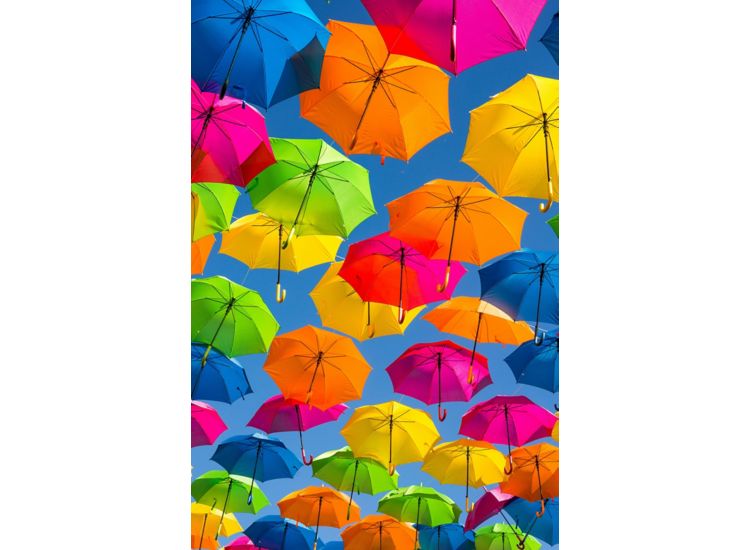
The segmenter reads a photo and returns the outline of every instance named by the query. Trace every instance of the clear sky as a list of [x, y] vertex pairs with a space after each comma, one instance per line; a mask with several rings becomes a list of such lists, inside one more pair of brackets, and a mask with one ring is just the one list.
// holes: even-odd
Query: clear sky
[[[368, 169], [374, 202], [379, 213], [357, 227], [338, 251], [343, 260], [348, 244], [387, 231], [388, 225], [386, 203], [435, 178], [469, 181], [479, 178], [473, 169], [460, 161], [468, 129], [469, 111], [529, 73], [558, 78], [558, 67], [539, 40], [558, 8], [558, 1], [547, 1], [528, 42], [528, 51], [509, 54], [468, 69], [450, 81], [450, 113], [453, 132], [438, 138], [415, 155], [409, 163], [387, 158], [383, 167], [376, 156], [355, 155], [351, 158]], [[471, 341], [437, 331], [430, 323], [417, 317], [403, 336], [382, 337], [357, 345], [373, 368], [360, 401], [347, 403], [351, 408], [336, 422], [312, 429], [305, 434], [306, 449], [314, 455], [346, 445], [339, 432], [355, 407], [394, 399], [410, 406], [425, 409], [436, 419], [436, 406], [429, 407], [412, 398], [393, 393], [385, 368], [408, 347], [414, 344], [448, 339], [470, 348]], [[230, 257], [216, 254], [220, 244], [218, 240], [205, 270], [204, 276], [222, 275], [260, 292], [281, 325], [280, 334], [309, 324], [322, 326], [309, 294], [328, 266], [322, 265], [297, 274], [284, 272], [281, 278], [288, 293], [285, 303], [277, 304], [274, 299], [275, 270], [247, 270], [246, 266]], [[254, 429], [245, 426], [260, 404], [280, 391], [262, 369], [264, 355], [239, 357], [256, 392], [230, 405], [212, 402], [230, 428], [222, 437], [253, 433]], [[515, 348], [480, 343], [477, 350], [488, 358], [494, 383], [484, 389], [472, 400], [472, 404], [498, 394], [525, 394], [544, 407], [552, 408], [554, 401], [550, 393], [530, 387], [517, 385], [503, 358]], [[294, 138], [322, 138], [340, 150], [320, 129], [300, 117], [298, 98], [293, 98], [270, 108], [266, 113], [269, 136]], [[538, 200], [509, 199], [529, 213], [523, 232], [522, 246], [555, 251], [559, 242], [545, 221], [557, 213], [557, 204], [546, 214], [537, 213]], [[307, 0], [321, 21], [336, 20], [372, 23], [367, 13], [358, 0]], [[310, 467], [303, 467], [294, 479], [276, 480], [260, 484], [272, 503], [258, 515], [279, 513], [274, 503], [291, 491], [322, 482], [312, 477]], [[398, 466], [401, 486], [423, 483], [446, 493], [463, 508], [463, 486], [441, 485], [420, 470], [421, 463]], [[446, 422], [436, 424], [444, 442], [457, 439], [460, 418], [470, 404], [449, 402]], [[206, 446], [192, 449], [193, 476], [221, 467], [209, 460], [215, 448]], [[479, 295], [479, 283], [476, 266], [465, 264], [468, 270], [453, 295]], [[355, 498], [364, 515], [376, 512], [378, 497], [363, 494]], [[248, 196], [243, 194], [238, 202], [235, 218], [253, 212]], [[297, 433], [274, 434], [298, 454]], [[338, 537], [338, 530], [321, 527], [321, 537], [327, 542]], [[254, 516], [237, 514], [244, 528], [252, 522]], [[482, 489], [471, 489], [473, 500], [482, 494]]]

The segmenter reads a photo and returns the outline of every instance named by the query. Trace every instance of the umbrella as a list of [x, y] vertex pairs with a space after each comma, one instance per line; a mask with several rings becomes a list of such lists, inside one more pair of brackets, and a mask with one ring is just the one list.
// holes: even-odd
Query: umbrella
[[201, 475], [191, 483], [191, 495], [199, 503], [209, 505], [212, 509], [221, 508], [221, 515], [219, 521], [219, 526], [223, 522], [226, 512], [237, 513], [248, 513], [255, 514], [270, 503], [259, 487], [255, 486], [252, 479], [244, 476], [230, 474], [224, 471], [212, 470]]
[[505, 311], [515, 320], [535, 321], [534, 338], [538, 345], [539, 321], [557, 324], [559, 319], [559, 298], [558, 253], [544, 252], [527, 249], [523, 249], [504, 256], [494, 263], [479, 270], [482, 299]]
[[491, 517], [499, 513], [512, 502], [518, 498], [502, 492], [501, 488], [494, 488], [487, 491], [477, 500], [472, 509], [468, 514], [464, 526], [464, 530], [469, 530], [474, 529]]
[[281, 288], [281, 269], [288, 270], [296, 273], [310, 267], [335, 260], [337, 251], [343, 240], [337, 236], [309, 235], [293, 240], [287, 248], [283, 248], [282, 244], [288, 237], [288, 233], [282, 224], [261, 213], [255, 213], [236, 220], [222, 236], [220, 252], [236, 259], [253, 269], [268, 268], [276, 269], [277, 274], [276, 291], [276, 301], [282, 303], [286, 296], [286, 290]]
[[411, 543], [415, 536], [416, 530], [410, 526], [398, 521], [387, 515], [379, 514], [373, 514], [365, 517], [361, 521], [346, 528], [341, 534], [345, 550], [401, 550]]
[[410, 347], [386, 368], [391, 380], [395, 392], [413, 397], [429, 405], [438, 403], [438, 417], [441, 422], [445, 419], [447, 411], [441, 407], [444, 402], [457, 401], [470, 401], [472, 397], [482, 389], [492, 383], [486, 358], [480, 355], [475, 357], [477, 364], [476, 369], [477, 373], [470, 384], [466, 381], [472, 352], [449, 341], [442, 341], [433, 343], [416, 344]]
[[[389, 474], [387, 469], [381, 463], [369, 458], [356, 458], [348, 446], [337, 450], [329, 451], [318, 456], [312, 462], [313, 476], [326, 482], [340, 490], [349, 490], [348, 506], [352, 505], [354, 490], [359, 494], [363, 492], [372, 495], [398, 488], [398, 473]], [[347, 520], [349, 517], [349, 510], [347, 510]]]
[[505, 492], [529, 501], [540, 501], [541, 509], [537, 514], [540, 518], [544, 513], [547, 499], [558, 496], [559, 492], [559, 453], [558, 448], [546, 443], [541, 443], [535, 445], [516, 448], [511, 453], [511, 459], [514, 465], [513, 471], [507, 481], [501, 483], [501, 488]]
[[386, 157], [408, 160], [418, 151], [433, 140], [451, 130], [449, 117], [448, 94], [449, 77], [434, 65], [415, 59], [389, 53], [380, 33], [375, 26], [329, 20], [327, 27], [332, 33], [324, 59], [319, 90], [310, 90], [300, 95], [300, 111], [302, 116], [322, 129], [348, 154], [380, 154], [382, 163]]
[[340, 432], [356, 457], [371, 458], [388, 467], [390, 474], [394, 472], [396, 464], [404, 464], [412, 462], [421, 461], [440, 436], [431, 419], [426, 412], [403, 405], [394, 401], [373, 405], [368, 405], [356, 408]]
[[558, 238], [559, 236], [559, 213], [551, 218], [546, 222], [553, 230]]
[[559, 65], [559, 13], [555, 13], [548, 27], [540, 41], [547, 49], [555, 60], [555, 63]]
[[191, 548], [214, 550], [219, 546], [216, 540], [217, 536], [229, 536], [242, 531], [242, 528], [232, 513], [225, 514], [222, 521], [220, 519], [222, 515], [218, 508], [212, 508], [206, 505], [193, 502], [191, 505]]
[[469, 132], [462, 160], [473, 168], [493, 186], [500, 196], [516, 196], [546, 199], [546, 204], [540, 205], [540, 211], [547, 211], [553, 202], [558, 200], [558, 143], [559, 111], [558, 80], [531, 75], [528, 75], [508, 89], [492, 97], [489, 102], [471, 111]]
[[301, 92], [318, 86], [323, 53], [329, 34], [304, 0], [192, 0], [191, 48], [192, 54], [191, 65], [192, 76], [202, 88], [218, 92], [222, 99], [227, 92], [265, 108]]
[[224, 550], [262, 550], [255, 546], [252, 542], [248, 537], [243, 535], [235, 539], [231, 543], [224, 546]]
[[507, 476], [504, 472], [506, 457], [487, 441], [477, 441], [466, 439], [461, 439], [444, 443], [433, 448], [424, 459], [422, 470], [429, 474], [442, 483], [460, 485], [465, 485], [465, 509], [469, 513], [469, 487], [481, 487], [506, 480]]
[[219, 435], [225, 431], [227, 427], [216, 410], [204, 403], [197, 401], [191, 401], [191, 447], [206, 445], [212, 445]]
[[517, 498], [510, 502], [507, 507], [502, 513], [514, 521], [516, 525], [529, 535], [533, 534], [536, 538], [544, 541], [551, 545], [557, 545], [559, 542], [559, 498], [554, 498], [546, 499], [546, 511], [543, 516], [538, 517], [538, 505], [520, 498]]
[[254, 521], [244, 532], [255, 544], [261, 548], [271, 550], [312, 550], [315, 542], [315, 533], [311, 529], [296, 524], [278, 515], [267, 515]]
[[556, 393], [559, 389], [559, 333], [556, 328], [543, 335], [540, 341], [529, 341], [521, 345], [505, 358], [505, 362], [509, 365], [518, 383], [534, 386]]
[[[253, 493], [253, 488], [256, 481], [266, 481], [285, 478], [293, 478], [302, 464], [297, 458], [282, 442], [275, 438], [256, 433], [249, 436], [244, 435], [231, 437], [219, 444], [211, 459], [233, 474], [249, 477], [251, 480], [248, 498], [252, 501]], [[253, 540], [258, 541], [248, 534]]]
[[206, 363], [210, 352], [214, 347], [226, 355], [231, 356], [266, 352], [280, 326], [258, 293], [220, 276], [192, 280], [191, 289], [191, 341], [207, 344], [201, 363]]
[[438, 179], [434, 180], [387, 204], [390, 216], [390, 234], [404, 241], [429, 258], [447, 260], [444, 280], [437, 289], [442, 290], [448, 285], [452, 259], [479, 265], [500, 255], [521, 248], [521, 234], [527, 213], [519, 208], [499, 197], [479, 182], [462, 182]]
[[372, 369], [349, 338], [308, 325], [301, 328], [276, 337], [272, 344], [263, 368], [279, 387], [285, 398], [292, 399], [323, 409], [327, 409], [342, 402], [361, 398], [364, 385]]
[[214, 235], [208, 235], [191, 243], [191, 275], [203, 274], [210, 252], [216, 239]]
[[285, 399], [281, 394], [270, 398], [261, 405], [252, 418], [248, 421], [247, 426], [255, 427], [269, 433], [297, 431], [299, 435], [302, 459], [305, 464], [311, 464], [312, 456], [308, 462], [305, 451], [302, 432], [325, 423], [335, 421], [348, 407], [343, 404], [338, 404], [324, 410], [307, 406], [297, 400]]
[[[537, 405], [525, 396], [496, 396], [490, 399], [472, 406], [462, 417], [459, 433], [472, 438], [499, 444], [507, 444], [509, 457], [511, 455], [511, 445], [520, 446], [534, 440], [549, 437], [556, 420], [554, 414]], [[513, 471], [512, 460], [504, 473], [509, 474]]]
[[318, 234], [348, 237], [352, 230], [364, 220], [376, 213], [371, 194], [368, 170], [352, 161], [319, 139], [288, 139], [272, 138], [271, 142], [277, 162], [254, 179], [246, 188], [255, 208], [281, 223], [289, 231], [282, 247], [286, 247], [295, 234], [304, 235]]
[[480, 528], [475, 531], [475, 544], [476, 550], [516, 550], [516, 548], [530, 550], [541, 550], [541, 545], [536, 539], [521, 532], [515, 527], [507, 524], [497, 523], [493, 525]]
[[203, 237], [226, 230], [230, 225], [233, 212], [240, 192], [233, 186], [216, 183], [192, 183], [191, 188], [191, 241], [195, 242]]
[[464, 532], [463, 526], [457, 523], [453, 523], [430, 527], [422, 525], [417, 525], [419, 545], [422, 550], [474, 550], [473, 533], [468, 533]]
[[487, 60], [519, 50], [525, 50], [529, 35], [544, 5], [546, 0], [363, 0], [363, 4], [380, 30], [391, 52], [410, 56], [434, 63], [455, 74]]
[[280, 500], [278, 504], [282, 516], [298, 521], [310, 526], [315, 526], [315, 541], [313, 548], [317, 548], [317, 539], [320, 526], [327, 526], [341, 528], [349, 522], [351, 509], [353, 521], [360, 521], [360, 509], [358, 505], [349, 503], [347, 497], [339, 492], [326, 487], [315, 487], [311, 486], [291, 493]]
[[216, 94], [208, 92], [202, 92], [196, 83], [191, 81], [191, 132], [192, 182], [204, 182], [208, 181], [243, 186], [263, 169], [273, 163], [274, 159], [266, 129], [264, 118], [258, 111], [239, 100], [229, 97], [220, 100]]
[[251, 393], [252, 389], [244, 369], [237, 361], [229, 358], [215, 349], [210, 349], [206, 354], [207, 346], [193, 343], [191, 347], [191, 399], [216, 401], [230, 403]]
[[428, 303], [449, 298], [458, 282], [467, 271], [459, 264], [454, 271], [455, 276], [443, 291], [438, 290], [447, 266], [444, 260], [429, 260], [415, 249], [386, 233], [350, 245], [339, 275], [354, 288], [362, 300], [393, 305], [399, 308], [399, 324], [405, 321], [406, 311]]

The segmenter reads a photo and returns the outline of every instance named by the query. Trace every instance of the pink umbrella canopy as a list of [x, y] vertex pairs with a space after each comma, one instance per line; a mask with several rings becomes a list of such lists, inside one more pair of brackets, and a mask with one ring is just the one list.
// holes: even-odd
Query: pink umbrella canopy
[[433, 63], [455, 74], [484, 61], [512, 52], [525, 49], [531, 31], [547, 0], [363, 0], [363, 4], [381, 32], [390, 52], [420, 59]]
[[254, 108], [237, 99], [227, 96], [220, 100], [217, 94], [202, 91], [193, 80], [191, 86], [191, 136], [192, 182], [203, 182], [226, 183], [244, 187], [252, 179], [275, 161], [263, 116]]
[[464, 526], [464, 531], [468, 531], [476, 528], [482, 523], [500, 512], [511, 502], [517, 497], [502, 492], [500, 488], [495, 488], [488, 491], [477, 500], [472, 510], [468, 514]]
[[206, 445], [212, 445], [219, 435], [225, 431], [227, 427], [215, 409], [205, 403], [197, 401], [191, 401], [191, 438], [192, 442], [191, 447]]
[[281, 395], [277, 395], [270, 398], [261, 405], [252, 418], [248, 421], [247, 426], [255, 427], [269, 433], [297, 431], [299, 434], [302, 458], [306, 465], [311, 464], [313, 456], [306, 456], [303, 440], [302, 432], [325, 423], [335, 421], [348, 407], [344, 404], [338, 404], [325, 410], [291, 399], [286, 399]]
[[254, 545], [248, 537], [243, 535], [237, 538], [230, 543], [223, 547], [227, 550], [261, 550], [260, 547]]
[[441, 403], [455, 401], [468, 402], [479, 391], [492, 383], [487, 359], [478, 353], [474, 355], [473, 378], [472, 383], [468, 382], [472, 351], [449, 341], [417, 344], [410, 347], [386, 368], [391, 380], [395, 392], [413, 397], [429, 405], [438, 403], [438, 419], [443, 422], [447, 413]]

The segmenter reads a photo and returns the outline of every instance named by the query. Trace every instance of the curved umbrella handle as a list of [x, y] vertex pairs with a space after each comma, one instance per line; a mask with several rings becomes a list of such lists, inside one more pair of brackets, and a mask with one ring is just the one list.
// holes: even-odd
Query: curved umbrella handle
[[539, 212], [545, 213], [549, 210], [552, 204], [553, 200], [552, 196], [553, 194], [552, 185], [552, 181], [550, 177], [548, 180], [548, 197], [546, 203], [539, 204]]
[[444, 281], [437, 286], [437, 291], [441, 293], [445, 291], [449, 283], [450, 277], [450, 271], [451, 267], [448, 263], [445, 270]]
[[516, 546], [520, 550], [524, 550], [525, 546], [525, 542], [523, 541], [519, 541]]
[[468, 495], [466, 498], [465, 496], [465, 509], [467, 513], [471, 513], [473, 510], [475, 505], [474, 502], [470, 503]]
[[537, 518], [541, 518], [544, 515], [546, 507], [545, 505], [545, 501], [543, 500], [541, 500], [541, 510], [536, 512], [536, 516]]
[[287, 240], [282, 241], [281, 248], [285, 250], [288, 246], [293, 237], [294, 237], [296, 229], [296, 226], [293, 226], [290, 231], [286, 239]]
[[286, 289], [282, 289], [281, 284], [277, 282], [276, 287], [276, 300], [278, 303], [282, 303], [285, 301], [286, 295]]
[[559, 408], [558, 404], [555, 403], [554, 406], [555, 411], [558, 412], [559, 412]]
[[443, 422], [447, 416], [447, 410], [439, 405], [438, 408], [438, 418], [440, 422]]
[[473, 384], [474, 382], [473, 364], [470, 364], [468, 373], [467, 382], [469, 384]]
[[389, 475], [393, 475], [395, 471], [395, 464], [389, 463], [388, 468]]
[[313, 455], [309, 455], [309, 459], [307, 455], [304, 448], [301, 449], [302, 459], [303, 463], [307, 466], [309, 466], [312, 464], [314, 457]]
[[506, 465], [503, 470], [506, 475], [510, 475], [513, 471], [513, 464], [511, 459], [509, 458]]
[[398, 322], [400, 326], [404, 323], [406, 315], [406, 311], [402, 308], [404, 307], [399, 307], [398, 318]]
[[373, 326], [372, 325], [368, 325], [367, 331], [367, 335], [369, 339], [371, 339], [375, 337], [375, 330]]

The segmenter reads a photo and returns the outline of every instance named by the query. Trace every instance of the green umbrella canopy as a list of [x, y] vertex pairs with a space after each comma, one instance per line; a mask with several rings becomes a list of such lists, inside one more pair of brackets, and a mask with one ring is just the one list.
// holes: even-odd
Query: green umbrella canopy
[[558, 237], [559, 237], [559, 213], [545, 222], [553, 229], [553, 230]]
[[195, 241], [203, 237], [229, 229], [232, 219], [232, 215], [238, 198], [240, 194], [237, 188], [232, 185], [213, 183], [193, 183], [191, 186], [192, 216], [191, 241]]
[[320, 234], [325, 235], [336, 235], [346, 238], [359, 223], [376, 213], [371, 194], [368, 171], [319, 139], [292, 139], [270, 138], [276, 162], [247, 184], [247, 191], [255, 208], [289, 228], [290, 238], [295, 234], [304, 235]]
[[429, 487], [413, 486], [393, 490], [378, 501], [378, 511], [389, 515], [403, 522], [409, 522], [432, 527], [450, 523], [456, 523], [461, 514], [460, 508], [447, 496]]
[[475, 546], [476, 550], [516, 550], [518, 543], [523, 540], [524, 542], [524, 550], [541, 550], [541, 543], [536, 539], [523, 533], [518, 529], [507, 524], [497, 523], [496, 524], [480, 528], [475, 530]]
[[248, 354], [267, 352], [271, 342], [279, 329], [278, 323], [258, 292], [248, 289], [221, 276], [215, 276], [201, 279], [193, 279], [191, 286], [191, 342], [207, 344], [206, 355], [214, 347], [229, 357]]
[[[197, 502], [220, 509], [224, 512], [250, 513], [255, 514], [269, 504], [267, 497], [257, 485], [252, 483], [252, 478], [233, 474], [220, 470], [212, 470], [203, 474], [191, 483], [191, 494]], [[248, 503], [251, 486], [252, 486], [252, 497], [250, 505]]]

